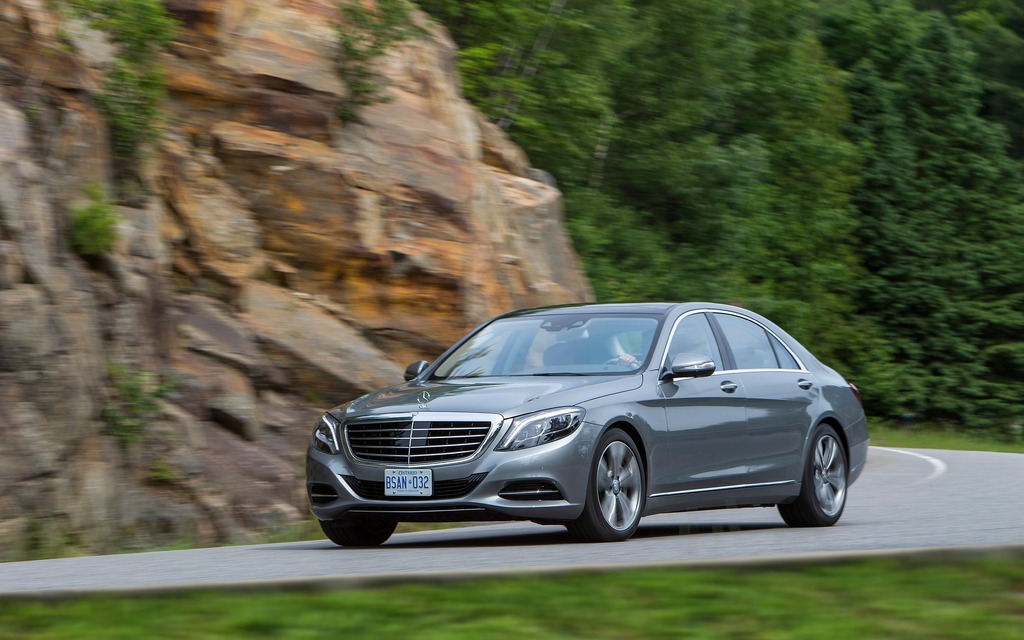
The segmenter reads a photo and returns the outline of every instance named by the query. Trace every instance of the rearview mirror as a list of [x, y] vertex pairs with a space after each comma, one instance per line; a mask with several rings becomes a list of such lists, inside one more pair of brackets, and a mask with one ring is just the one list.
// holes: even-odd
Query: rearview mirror
[[670, 368], [662, 373], [662, 380], [677, 378], [689, 378], [706, 377], [712, 375], [716, 368], [714, 361], [706, 355], [689, 353], [682, 353], [675, 356], [671, 363]]
[[405, 381], [409, 381], [417, 377], [430, 366], [430, 363], [424, 360], [420, 360], [409, 365], [404, 372], [404, 377]]

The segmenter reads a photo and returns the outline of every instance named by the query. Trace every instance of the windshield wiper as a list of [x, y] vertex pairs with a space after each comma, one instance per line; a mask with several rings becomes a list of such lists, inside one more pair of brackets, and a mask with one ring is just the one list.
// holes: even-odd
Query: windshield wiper
[[594, 375], [590, 373], [568, 372], [538, 372], [540, 373], [520, 374], [510, 374], [510, 377], [530, 377], [553, 376], [587, 376]]

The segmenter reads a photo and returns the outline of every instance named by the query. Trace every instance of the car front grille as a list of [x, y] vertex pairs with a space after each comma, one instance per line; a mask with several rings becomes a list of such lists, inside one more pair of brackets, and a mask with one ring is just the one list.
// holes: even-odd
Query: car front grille
[[465, 478], [434, 482], [433, 496], [385, 496], [385, 484], [381, 481], [369, 481], [346, 475], [341, 477], [361, 498], [377, 500], [428, 500], [451, 499], [463, 497], [469, 494], [485, 477], [487, 473], [478, 473]]
[[353, 456], [363, 460], [399, 464], [419, 464], [455, 461], [472, 457], [483, 444], [492, 426], [489, 421], [447, 421], [393, 420], [389, 421], [348, 423], [345, 428], [345, 436]]

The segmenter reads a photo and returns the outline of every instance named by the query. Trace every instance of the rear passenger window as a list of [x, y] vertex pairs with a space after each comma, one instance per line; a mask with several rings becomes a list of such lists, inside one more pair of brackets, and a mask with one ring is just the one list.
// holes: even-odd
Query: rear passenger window
[[779, 368], [779, 364], [772, 346], [769, 340], [769, 334], [760, 326], [742, 317], [724, 314], [715, 314], [716, 318], [732, 351], [738, 369], [772, 369]]
[[773, 348], [781, 369], [799, 369], [800, 367], [795, 359], [792, 355], [774, 335], [768, 334], [770, 342]]

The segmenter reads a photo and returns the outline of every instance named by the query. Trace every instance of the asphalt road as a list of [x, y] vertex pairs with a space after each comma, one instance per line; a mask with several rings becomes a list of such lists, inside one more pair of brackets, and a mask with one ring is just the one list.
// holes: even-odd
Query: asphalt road
[[822, 529], [793, 529], [786, 527], [775, 509], [748, 509], [661, 515], [644, 519], [635, 537], [626, 543], [582, 544], [574, 542], [563, 528], [520, 523], [486, 525], [395, 535], [382, 547], [371, 549], [341, 549], [325, 540], [21, 562], [0, 564], [0, 593], [48, 590], [118, 589], [333, 576], [519, 568], [639, 563], [675, 563], [701, 559], [720, 559], [830, 552], [1024, 543], [1024, 454], [872, 448], [864, 475], [850, 490], [845, 515], [835, 527]]

